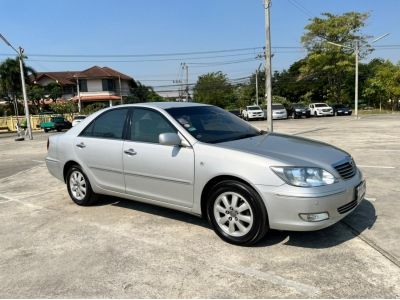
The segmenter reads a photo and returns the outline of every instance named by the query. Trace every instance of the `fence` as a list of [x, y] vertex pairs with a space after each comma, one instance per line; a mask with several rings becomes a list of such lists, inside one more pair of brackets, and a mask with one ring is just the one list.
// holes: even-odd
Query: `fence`
[[[0, 117], [0, 130], [14, 132], [12, 131], [16, 131], [16, 126], [18, 122], [17, 117], [13, 116], [8, 116], [10, 117]], [[30, 118], [31, 122], [32, 130], [40, 130], [40, 123], [50, 121], [50, 120], [52, 116], [50, 115], [31, 115]], [[21, 122], [26, 119], [22, 116], [21, 116], [19, 117], [18, 117], [20, 124]], [[70, 115], [65, 115], [65, 117], [71, 121], [70, 119], [71, 119]]]

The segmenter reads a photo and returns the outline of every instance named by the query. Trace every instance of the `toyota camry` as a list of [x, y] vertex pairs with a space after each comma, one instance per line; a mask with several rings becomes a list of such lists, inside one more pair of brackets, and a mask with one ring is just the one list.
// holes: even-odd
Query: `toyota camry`
[[166, 207], [207, 218], [217, 235], [226, 241], [234, 244], [249, 245], [258, 241], [271, 229], [301, 231], [309, 231], [321, 229], [336, 223], [354, 210], [365, 195], [365, 180], [350, 154], [331, 145], [303, 138], [259, 130], [240, 118], [218, 107], [195, 103], [163, 102], [115, 106], [97, 112], [89, 116], [65, 133], [49, 137], [46, 163], [50, 173], [65, 183], [71, 199], [78, 205], [93, 205], [99, 195], [110, 195]]

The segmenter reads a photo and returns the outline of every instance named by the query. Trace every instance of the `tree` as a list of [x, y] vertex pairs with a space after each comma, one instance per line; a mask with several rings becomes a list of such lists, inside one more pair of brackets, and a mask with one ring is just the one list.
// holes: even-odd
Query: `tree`
[[193, 90], [194, 98], [196, 102], [205, 103], [215, 105], [224, 108], [228, 107], [231, 104], [236, 102], [236, 96], [234, 90], [232, 86], [229, 82], [227, 76], [221, 72], [211, 72], [213, 73], [208, 73], [199, 77], [195, 85]]
[[373, 106], [377, 106], [379, 102], [379, 107], [382, 107], [382, 103], [390, 103], [392, 109], [399, 109], [398, 105], [400, 98], [400, 63], [396, 65], [389, 61], [378, 60], [374, 60], [370, 62], [371, 68], [373, 75], [368, 78], [366, 82], [365, 87], [362, 94], [368, 99]]
[[[20, 69], [19, 60], [18, 56], [16, 59], [12, 59], [8, 58], [0, 64], [0, 85], [3, 92], [7, 95], [9, 99], [15, 100], [19, 97], [21, 97], [22, 91]], [[28, 85], [30, 81], [29, 78], [31, 76], [36, 77], [36, 73], [34, 69], [24, 64], [24, 75], [25, 81]]]
[[67, 101], [63, 102], [54, 102], [50, 104], [50, 107], [53, 112], [60, 114], [69, 114], [72, 118], [73, 113], [77, 112], [77, 105], [72, 101]]
[[58, 83], [52, 82], [50, 83], [44, 87], [45, 92], [46, 96], [54, 101], [55, 101], [61, 97], [62, 95], [62, 88]]
[[124, 103], [139, 103], [143, 102], [160, 101], [164, 101], [164, 98], [162, 97], [154, 91], [152, 87], [149, 87], [139, 82], [133, 82], [131, 85], [131, 95], [129, 96], [124, 99]]
[[36, 112], [34, 113], [38, 113], [40, 110], [40, 100], [44, 98], [45, 93], [44, 88], [40, 85], [35, 84], [27, 87], [27, 91], [28, 97], [32, 102], [34, 104]]
[[323, 13], [321, 17], [313, 18], [309, 24], [305, 27], [306, 31], [301, 39], [308, 52], [307, 56], [304, 61], [304, 65], [300, 69], [300, 80], [309, 77], [316, 77], [324, 82], [322, 94], [325, 99], [340, 103], [345, 99], [349, 99], [351, 91], [347, 87], [346, 82], [354, 72], [354, 51], [348, 48], [340, 47], [327, 43], [328, 41], [343, 45], [346, 45], [352, 48], [357, 40], [361, 48], [360, 56], [364, 57], [371, 51], [371, 47], [367, 44], [367, 36], [361, 33], [369, 14], [367, 13], [350, 12], [340, 15], [336, 15], [328, 13]]

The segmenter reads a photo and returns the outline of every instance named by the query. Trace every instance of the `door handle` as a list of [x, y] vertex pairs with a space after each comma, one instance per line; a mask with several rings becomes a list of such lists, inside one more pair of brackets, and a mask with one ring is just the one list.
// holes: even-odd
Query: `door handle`
[[87, 146], [82, 142], [78, 144], [75, 145], [80, 148], [84, 148]]
[[135, 155], [138, 153], [133, 149], [131, 148], [127, 150], [124, 150], [124, 153], [131, 156]]

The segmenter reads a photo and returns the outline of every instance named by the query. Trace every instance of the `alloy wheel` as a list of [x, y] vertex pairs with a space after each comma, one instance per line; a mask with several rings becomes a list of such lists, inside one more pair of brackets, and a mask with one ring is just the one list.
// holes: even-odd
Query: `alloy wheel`
[[78, 200], [82, 200], [85, 198], [87, 190], [87, 186], [85, 178], [82, 173], [76, 170], [71, 173], [70, 178], [70, 190], [74, 198]]
[[253, 212], [249, 203], [245, 198], [237, 193], [231, 192], [225, 192], [219, 195], [214, 203], [213, 211], [216, 222], [220, 228], [227, 234], [231, 236], [237, 237], [241, 237], [247, 234], [251, 229], [254, 221], [254, 217]]

